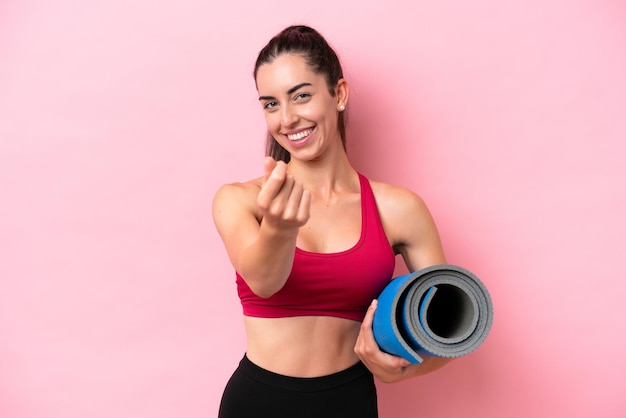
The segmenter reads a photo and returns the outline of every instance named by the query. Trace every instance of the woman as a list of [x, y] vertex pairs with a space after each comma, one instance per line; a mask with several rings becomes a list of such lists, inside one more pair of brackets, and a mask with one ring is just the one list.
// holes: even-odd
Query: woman
[[243, 306], [247, 343], [246, 354], [225, 389], [220, 409], [220, 417], [377, 417], [377, 401], [373, 375], [385, 382], [393, 382], [432, 371], [444, 365], [447, 360], [430, 358], [418, 365], [380, 351], [374, 339], [371, 327], [377, 296], [392, 277], [396, 254], [401, 254], [410, 271], [446, 262], [435, 224], [422, 200], [407, 189], [368, 180], [353, 168], [346, 155], [344, 114], [349, 98], [349, 86], [343, 75], [337, 55], [320, 34], [309, 27], [295, 26], [286, 29], [272, 39], [260, 53], [253, 72], [268, 131], [268, 153], [263, 176], [245, 183], [224, 185], [214, 197], [213, 218], [237, 274], [237, 288]]

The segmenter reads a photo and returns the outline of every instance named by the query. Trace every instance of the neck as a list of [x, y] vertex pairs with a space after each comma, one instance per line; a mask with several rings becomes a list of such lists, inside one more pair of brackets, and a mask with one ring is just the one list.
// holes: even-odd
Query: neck
[[288, 166], [290, 171], [298, 181], [302, 182], [304, 188], [308, 190], [314, 195], [328, 198], [335, 192], [358, 189], [358, 177], [356, 171], [350, 163], [345, 152], [342, 147], [341, 152], [334, 153], [323, 158], [309, 161], [304, 161], [292, 159]]

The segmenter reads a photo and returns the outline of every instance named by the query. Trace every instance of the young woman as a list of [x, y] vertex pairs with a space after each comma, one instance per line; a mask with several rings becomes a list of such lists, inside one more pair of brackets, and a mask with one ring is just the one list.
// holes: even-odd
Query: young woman
[[305, 26], [291, 26], [275, 36], [259, 54], [254, 71], [260, 105], [265, 115], [268, 132], [268, 154], [263, 175], [246, 183], [225, 185], [216, 194], [213, 205], [213, 218], [236, 272], [237, 288], [242, 303], [247, 340], [246, 354], [226, 387], [220, 408], [220, 417], [324, 417], [377, 417], [377, 401], [373, 375], [384, 382], [392, 382], [430, 372], [444, 365], [447, 360], [428, 357], [420, 366], [380, 351], [374, 339], [371, 327], [377, 296], [392, 277], [396, 254], [401, 254], [410, 271], [446, 262], [436, 227], [423, 201], [414, 193], [402, 188], [369, 180], [353, 168], [346, 155], [344, 114], [349, 98], [349, 87], [336, 54], [319, 32]]

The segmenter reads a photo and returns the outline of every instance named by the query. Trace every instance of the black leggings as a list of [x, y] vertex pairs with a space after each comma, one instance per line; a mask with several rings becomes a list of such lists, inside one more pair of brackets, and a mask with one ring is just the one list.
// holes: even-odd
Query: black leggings
[[360, 362], [345, 370], [326, 376], [310, 378], [289, 377], [274, 373], [257, 366], [244, 356], [225, 389], [220, 406], [219, 418], [250, 418], [254, 417], [281, 418], [378, 418], [376, 389], [372, 373]]

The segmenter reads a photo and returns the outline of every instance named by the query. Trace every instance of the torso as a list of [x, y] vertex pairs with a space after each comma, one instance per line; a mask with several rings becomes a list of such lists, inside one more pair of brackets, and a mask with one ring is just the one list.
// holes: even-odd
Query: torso
[[276, 318], [262, 318], [243, 316], [247, 335], [247, 356], [256, 364], [266, 369], [283, 375], [301, 377], [313, 377], [326, 375], [343, 370], [356, 363], [358, 359], [353, 349], [359, 332], [360, 322], [335, 317], [311, 316]]
[[[359, 332], [360, 322], [331, 316], [300, 316], [277, 318], [267, 318], [244, 316], [244, 321], [247, 337], [247, 357], [257, 365], [273, 372], [289, 376], [304, 377], [322, 376], [344, 370], [359, 361], [354, 351], [354, 346]], [[297, 247], [306, 251], [325, 253], [341, 252], [353, 247], [360, 237], [361, 229], [361, 203], [358, 179], [355, 187], [327, 204], [313, 199], [311, 205], [311, 217], [305, 226], [301, 228], [297, 241]], [[261, 182], [257, 180], [251, 184], [256, 191], [250, 194], [256, 197]], [[381, 183], [370, 182], [375, 195]], [[380, 211], [381, 221], [385, 224], [384, 214]], [[337, 219], [343, 219], [338, 224]]]
[[[342, 195], [337, 202], [327, 203], [312, 201], [311, 216], [307, 224], [300, 229], [297, 241], [297, 247], [306, 251], [318, 253], [334, 253], [343, 251], [353, 247], [359, 239], [361, 231], [361, 216], [360, 193], [358, 188]], [[341, 218], [341, 222], [336, 221]]]

